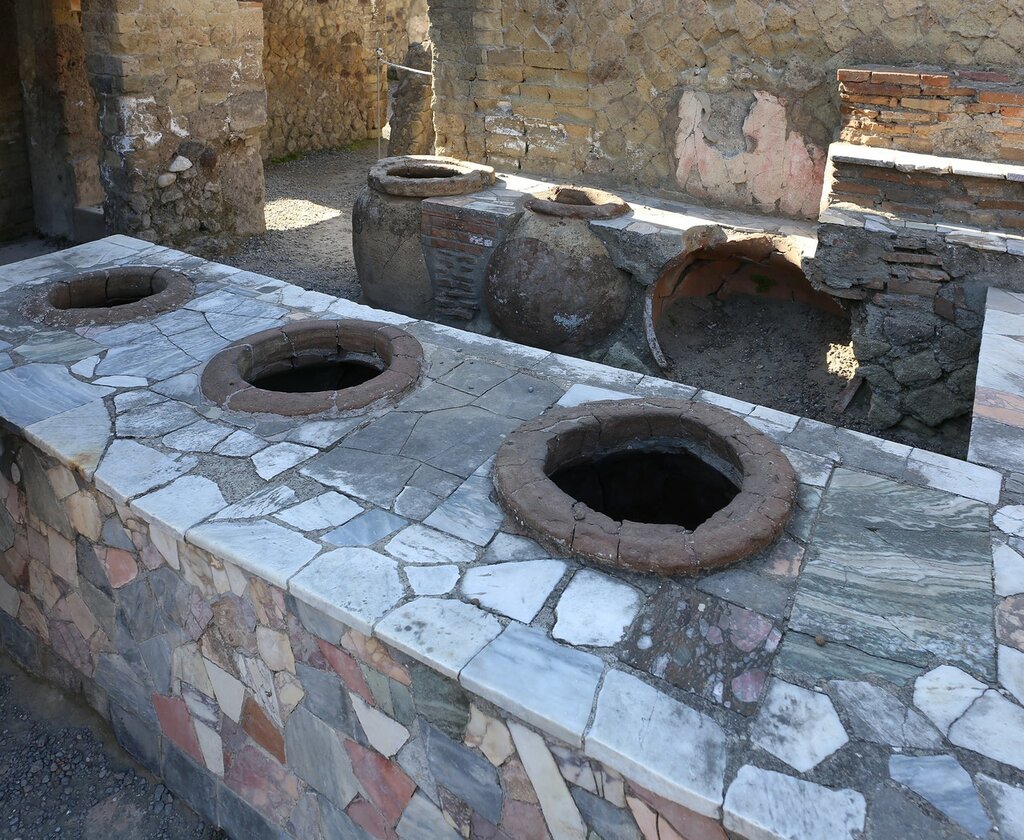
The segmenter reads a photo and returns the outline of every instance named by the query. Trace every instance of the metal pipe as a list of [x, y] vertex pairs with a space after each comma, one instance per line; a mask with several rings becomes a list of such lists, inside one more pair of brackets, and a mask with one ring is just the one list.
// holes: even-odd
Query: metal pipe
[[432, 76], [432, 72], [414, 68], [399, 64], [390, 62], [383, 59], [379, 59], [380, 64], [383, 64], [388, 66], [397, 68], [421, 75]]

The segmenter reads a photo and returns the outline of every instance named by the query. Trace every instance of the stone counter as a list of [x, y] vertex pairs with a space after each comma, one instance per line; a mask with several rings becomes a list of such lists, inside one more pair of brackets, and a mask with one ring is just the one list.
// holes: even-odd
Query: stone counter
[[[993, 601], [993, 520], [1012, 530], [1014, 507], [999, 511], [1001, 473], [677, 384], [388, 314], [124, 237], [113, 238], [0, 269], [0, 413], [5, 429], [0, 457], [0, 641], [26, 667], [88, 697], [132, 754], [233, 837], [704, 838], [1015, 837], [1024, 803], [1024, 642], [1017, 600]], [[551, 555], [508, 520], [492, 499], [491, 460], [504, 435], [549, 406], [651, 394], [713, 403], [742, 416], [781, 445], [800, 476], [799, 510], [775, 546], [727, 570], [694, 579], [668, 580], [606, 569]], [[198, 391], [203, 362], [237, 337], [307, 317], [360, 317], [397, 324], [421, 341], [428, 365], [422, 385], [389, 410], [306, 421], [235, 414], [209, 404]], [[19, 305], [37, 283], [118, 264], [152, 264], [182, 270], [197, 282], [196, 298], [148, 321], [65, 332], [29, 323]], [[996, 568], [1019, 574], [1023, 560], [1005, 536], [996, 541]]]

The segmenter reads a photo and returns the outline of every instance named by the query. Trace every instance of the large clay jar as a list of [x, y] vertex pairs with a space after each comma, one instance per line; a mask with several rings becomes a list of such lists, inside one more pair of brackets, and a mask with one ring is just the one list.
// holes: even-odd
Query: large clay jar
[[491, 258], [488, 267], [485, 291], [487, 305], [492, 321], [506, 337], [518, 342], [555, 351], [573, 353], [599, 342], [613, 331], [625, 316], [629, 290], [627, 275], [614, 266], [602, 241], [589, 229], [589, 220], [613, 218], [627, 213], [630, 207], [621, 199], [604, 191], [570, 186], [559, 186], [527, 198], [523, 215]]
[[421, 202], [424, 198], [459, 195], [479, 191], [495, 182], [494, 168], [446, 157], [412, 155], [384, 158], [369, 169], [368, 182], [355, 201], [352, 218], [354, 259], [364, 298], [370, 305], [418, 318], [430, 316], [433, 304], [433, 292], [421, 245]]

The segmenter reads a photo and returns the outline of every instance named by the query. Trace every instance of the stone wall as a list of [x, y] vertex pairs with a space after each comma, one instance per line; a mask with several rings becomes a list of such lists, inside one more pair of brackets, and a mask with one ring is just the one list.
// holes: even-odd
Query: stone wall
[[110, 228], [151, 241], [187, 244], [191, 250], [217, 251], [263, 229], [264, 188], [259, 139], [266, 120], [266, 96], [262, 68], [263, 16], [261, 3], [225, 0], [91, 0], [83, 10], [88, 73], [98, 97], [103, 144], [101, 175], [106, 195], [105, 212]]
[[[268, 121], [265, 129], [263, 152], [265, 160], [287, 155], [337, 147], [378, 135], [375, 47], [379, 46], [388, 60], [400, 63], [411, 40], [418, 41], [425, 37], [425, 23], [412, 4], [392, 0], [370, 3], [359, 0], [264, 0], [264, 67], [268, 96]], [[380, 105], [381, 119], [386, 120], [387, 81], [382, 72]]]
[[33, 215], [31, 185], [21, 94], [13, 0], [1, 0], [0, 5], [0, 240], [31, 232]]
[[718, 822], [658, 796], [583, 754], [580, 748], [542, 735], [427, 666], [296, 599], [278, 587], [152, 526], [79, 476], [11, 434], [0, 438], [0, 645], [25, 668], [79, 694], [110, 721], [118, 743], [207, 819], [237, 838], [404, 837], [436, 840], [577, 837], [640, 838], [640, 826], [661, 826], [661, 835], [726, 839]]
[[1021, 256], [1003, 252], [968, 246], [938, 232], [915, 229], [856, 228], [828, 223], [820, 225], [818, 253], [808, 266], [808, 273], [822, 289], [850, 303], [852, 335], [860, 373], [871, 386], [870, 420], [879, 428], [891, 427], [908, 416], [932, 428], [969, 412], [973, 400], [986, 293], [990, 286], [1024, 290]]
[[703, 201], [793, 216], [815, 217], [822, 186], [826, 150], [840, 118], [834, 72], [840, 66], [864, 62], [1017, 68], [1024, 39], [1024, 16], [1018, 4], [1005, 0], [862, 3], [854, 0], [740, 0], [734, 4], [691, 0], [646, 0], [623, 12], [624, 4], [591, 0], [431, 0], [432, 40], [435, 46], [435, 123], [438, 153], [467, 157], [503, 168], [644, 190], [686, 193]]

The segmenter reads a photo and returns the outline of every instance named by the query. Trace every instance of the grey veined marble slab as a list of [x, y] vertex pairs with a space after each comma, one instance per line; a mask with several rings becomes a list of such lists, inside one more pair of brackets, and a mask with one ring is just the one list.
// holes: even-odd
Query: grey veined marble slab
[[112, 392], [112, 388], [84, 383], [72, 376], [64, 365], [44, 364], [28, 364], [0, 372], [0, 415], [12, 424], [24, 427], [100, 399]]
[[954, 662], [987, 679], [995, 679], [995, 647], [992, 628], [992, 558], [988, 530], [988, 508], [976, 502], [934, 490], [907, 487], [893, 481], [838, 469], [824, 499], [809, 556], [799, 583], [790, 628], [844, 643], [876, 656], [926, 667], [939, 661]]

